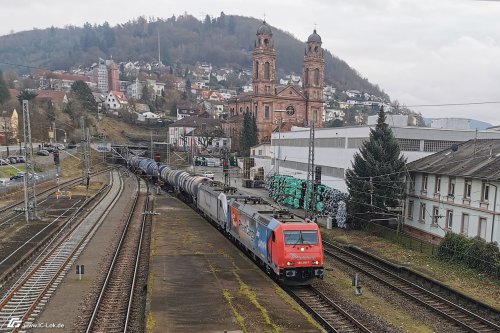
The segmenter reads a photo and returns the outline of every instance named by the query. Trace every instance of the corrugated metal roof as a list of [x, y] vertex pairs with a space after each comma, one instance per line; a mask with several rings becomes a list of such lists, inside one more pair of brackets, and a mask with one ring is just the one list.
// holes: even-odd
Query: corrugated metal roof
[[409, 171], [456, 176], [485, 179], [500, 179], [500, 139], [490, 139], [488, 140], [470, 140], [466, 142], [455, 145], [456, 151], [452, 147], [412, 162], [407, 165]]

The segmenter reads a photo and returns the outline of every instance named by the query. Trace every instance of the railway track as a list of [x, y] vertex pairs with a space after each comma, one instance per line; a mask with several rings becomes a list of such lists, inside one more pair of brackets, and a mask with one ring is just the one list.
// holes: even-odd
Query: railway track
[[73, 226], [66, 235], [40, 254], [11, 287], [0, 300], [0, 332], [14, 332], [33, 325], [34, 321], [62, 280], [64, 276], [96, 231], [118, 199], [123, 189], [123, 184], [120, 177], [116, 182], [117, 173], [113, 172], [111, 185], [107, 194], [98, 206], [84, 219]]
[[[23, 205], [25, 199], [0, 208], [0, 214], [3, 214], [19, 206]], [[81, 177], [73, 179], [60, 183], [59, 186], [61, 189], [66, 188], [73, 186], [77, 184], [81, 181]], [[56, 185], [37, 193], [37, 197], [40, 198], [45, 195], [53, 193], [59, 187]], [[0, 226], [6, 224], [19, 215], [25, 213], [15, 213], [10, 216], [4, 218], [5, 220], [0, 223]], [[93, 177], [99, 175], [105, 172], [108, 172], [114, 168], [107, 168], [105, 169], [94, 173], [90, 176]]]
[[328, 332], [339, 333], [370, 333], [371, 331], [364, 326], [357, 320], [338, 305], [314, 287], [310, 286], [301, 286], [299, 287], [285, 287], [285, 290], [323, 326]]
[[134, 291], [135, 283], [139, 267], [139, 263], [142, 244], [147, 217], [146, 211], [150, 209], [149, 194], [149, 185], [138, 177], [138, 190], [136, 195], [114, 255], [98, 297], [96, 304], [86, 326], [85, 332], [127, 332], [129, 322], [129, 318], [134, 306]]
[[440, 315], [454, 324], [457, 325], [470, 332], [481, 333], [500, 332], [500, 326], [442, 297], [437, 294], [427, 290], [416, 284], [399, 276], [383, 267], [345, 250], [328, 242], [324, 241], [324, 253], [346, 264], [395, 290], [416, 302], [430, 309], [435, 313]]

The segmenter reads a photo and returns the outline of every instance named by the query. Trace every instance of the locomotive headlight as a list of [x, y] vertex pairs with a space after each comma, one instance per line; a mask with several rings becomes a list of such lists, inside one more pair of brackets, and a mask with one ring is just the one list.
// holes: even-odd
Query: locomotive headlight
[[288, 263], [287, 261], [287, 266], [291, 266], [295, 264], [294, 263], [293, 261], [289, 261]]
[[304, 246], [303, 248], [302, 246], [300, 249], [301, 252], [304, 252], [305, 250]]
[[319, 264], [319, 261], [315, 260], [317, 261], [312, 261], [312, 264], [317, 265]]

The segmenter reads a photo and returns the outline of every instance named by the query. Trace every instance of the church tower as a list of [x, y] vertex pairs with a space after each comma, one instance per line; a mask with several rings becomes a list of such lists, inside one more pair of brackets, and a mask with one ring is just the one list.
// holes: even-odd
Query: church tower
[[322, 119], [324, 110], [323, 103], [324, 73], [324, 61], [321, 38], [314, 29], [313, 33], [308, 38], [305, 51], [303, 67], [303, 90], [307, 100], [306, 111], [308, 126], [310, 121], [314, 121], [316, 127], [320, 127], [322, 123]]
[[264, 20], [262, 25], [257, 30], [257, 39], [255, 42], [255, 47], [253, 53], [253, 83], [254, 95], [275, 95], [276, 69], [276, 53], [273, 42], [271, 29]]

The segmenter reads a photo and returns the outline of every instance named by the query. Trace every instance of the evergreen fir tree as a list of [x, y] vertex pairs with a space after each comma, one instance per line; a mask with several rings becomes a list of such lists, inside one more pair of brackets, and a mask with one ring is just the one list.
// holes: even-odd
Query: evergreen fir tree
[[404, 182], [406, 158], [401, 154], [399, 144], [392, 131], [389, 126], [385, 123], [386, 117], [382, 106], [379, 112], [378, 120], [375, 129], [371, 129], [370, 133], [369, 140], [364, 142], [358, 153], [354, 154], [354, 160], [352, 164], [352, 168], [346, 171], [346, 181], [350, 196], [349, 205], [349, 211], [350, 215], [373, 212], [378, 213], [387, 213], [389, 208], [399, 207], [401, 201], [404, 197]]
[[86, 83], [80, 80], [76, 80], [71, 86], [71, 90], [76, 96], [76, 97], [80, 102], [84, 109], [90, 112], [97, 112], [97, 104], [90, 88]]
[[19, 95], [17, 96], [16, 97], [20, 104], [22, 105], [24, 99], [29, 101], [34, 99], [38, 96], [37, 95], [35, 92], [28, 90], [25, 89], [21, 90]]
[[250, 147], [254, 146], [258, 144], [258, 131], [256, 122], [256, 118], [253, 114], [252, 116], [251, 121], [251, 138]]
[[6, 83], [3, 77], [3, 74], [1, 70], [0, 71], [0, 105], [1, 105], [6, 102], [10, 99], [10, 94]]
[[250, 152], [250, 148], [255, 145], [256, 145], [258, 140], [257, 135], [257, 128], [256, 121], [255, 117], [248, 112], [244, 113], [243, 125], [242, 130], [240, 134], [240, 145], [242, 149], [242, 153], [244, 156], [248, 156]]

